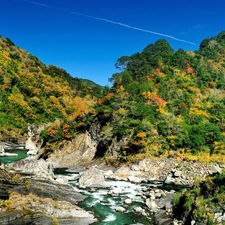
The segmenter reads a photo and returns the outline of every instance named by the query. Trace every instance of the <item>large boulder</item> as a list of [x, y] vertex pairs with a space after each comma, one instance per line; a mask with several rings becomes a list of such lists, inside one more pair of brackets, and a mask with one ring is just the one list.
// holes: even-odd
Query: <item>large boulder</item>
[[154, 200], [153, 200], [149, 198], [149, 199], [146, 200], [146, 205], [150, 210], [154, 212], [158, 210], [159, 208], [159, 207]]
[[51, 180], [54, 178], [53, 167], [52, 163], [48, 162], [43, 159], [41, 159], [37, 160], [36, 157], [32, 157], [24, 159], [23, 159], [19, 161], [12, 163], [8, 166], [13, 167], [13, 169], [21, 173], [29, 173], [36, 177], [42, 178], [46, 178]]
[[105, 172], [99, 169], [94, 166], [84, 172], [81, 173], [81, 176], [79, 180], [79, 185], [81, 188], [92, 187], [105, 187], [108, 185], [105, 182], [104, 173]]

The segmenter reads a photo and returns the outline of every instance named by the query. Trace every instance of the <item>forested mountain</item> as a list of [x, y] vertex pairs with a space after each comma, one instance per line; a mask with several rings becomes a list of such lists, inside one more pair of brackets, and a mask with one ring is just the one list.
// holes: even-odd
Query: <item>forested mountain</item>
[[102, 128], [102, 134], [110, 146], [112, 138], [116, 138], [118, 142], [121, 140], [126, 140], [120, 150], [120, 156], [126, 159], [127, 155], [139, 153], [159, 155], [169, 150], [179, 150], [195, 154], [200, 151], [210, 152], [210, 154], [218, 152], [224, 153], [225, 120], [225, 32], [221, 32], [218, 36], [203, 40], [198, 51], [193, 52], [181, 50], [174, 51], [170, 46], [166, 40], [160, 40], [153, 44], [148, 45], [142, 52], [134, 54], [130, 56], [122, 56], [116, 63], [116, 67], [122, 71], [114, 74], [111, 79], [113, 85], [109, 93], [96, 104], [97, 118], [101, 122]]
[[65, 70], [52, 65], [48, 66], [44, 65], [38, 58], [24, 50], [18, 48], [9, 38], [0, 38], [0, 139], [10, 140], [14, 140], [27, 133], [27, 123], [34, 123], [38, 124], [53, 121], [57, 118], [66, 121], [70, 121], [79, 116], [88, 112], [89, 105], [95, 103], [98, 95], [100, 95], [102, 91], [102, 87], [93, 82], [89, 85], [81, 79], [71, 77]]
[[116, 154], [120, 160], [126, 160], [132, 155], [160, 155], [172, 150], [195, 154], [199, 152], [218, 153], [224, 153], [225, 145], [225, 32], [221, 32], [217, 36], [203, 40], [198, 51], [193, 52], [181, 50], [174, 51], [166, 40], [158, 40], [155, 44], [150, 44], [141, 52], [128, 56], [123, 56], [117, 60], [116, 67], [121, 71], [113, 75], [109, 80], [113, 83], [111, 88], [103, 88], [81, 79], [73, 78], [62, 69], [52, 66], [46, 66], [34, 56], [18, 48], [7, 38], [0, 38], [0, 90], [2, 98], [0, 105], [0, 131], [3, 139], [6, 135], [13, 137], [18, 133], [25, 134], [28, 123], [40, 123], [52, 121], [59, 117], [62, 121], [61, 127], [46, 130], [43, 136], [48, 142], [64, 138], [71, 139], [79, 132], [92, 129], [94, 125], [98, 125], [99, 155], [103, 156], [118, 143], [118, 148]]

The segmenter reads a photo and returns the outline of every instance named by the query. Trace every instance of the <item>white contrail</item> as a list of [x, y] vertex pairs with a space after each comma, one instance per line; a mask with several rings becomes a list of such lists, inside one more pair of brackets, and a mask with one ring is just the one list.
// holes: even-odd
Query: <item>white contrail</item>
[[[175, 37], [170, 35], [157, 32], [156, 32], [149, 30], [144, 29], [132, 26], [118, 22], [117, 22], [103, 18], [99, 17], [96, 17], [80, 13], [77, 12], [64, 10], [60, 9], [60, 11], [61, 11], [72, 14], [78, 15], [83, 17], [92, 18], [90, 19], [100, 20], [109, 23], [121, 26], [126, 27], [130, 29], [137, 30], [143, 32], [149, 33], [160, 36], [166, 37], [177, 41], [182, 42], [193, 45], [197, 45], [195, 43], [191, 42], [181, 39]], [[52, 8], [53, 10], [54, 7], [48, 5], [37, 3], [39, 2], [28, 1], [30, 0], [23, 0], [26, 2], [38, 5], [39, 6], [50, 8]]]
[[54, 7], [44, 4], [42, 4], [40, 3], [27, 0], [23, 0], [26, 2], [38, 5], [43, 7], [52, 8]]

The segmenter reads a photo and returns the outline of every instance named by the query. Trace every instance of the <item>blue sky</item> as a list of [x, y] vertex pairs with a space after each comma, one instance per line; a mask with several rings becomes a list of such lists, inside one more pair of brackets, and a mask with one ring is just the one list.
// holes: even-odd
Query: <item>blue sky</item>
[[[224, 13], [225, 5], [225, 1], [221, 0], [191, 0], [187, 1], [181, 0], [32, 0], [28, 1], [22, 0], [0, 0], [1, 5], [0, 22], [0, 34], [4, 37], [10, 38], [16, 45], [34, 55], [47, 65], [52, 64], [60, 67], [64, 69], [73, 76], [76, 77], [89, 79], [101, 85], [110, 85], [107, 80], [117, 71], [114, 65], [119, 57], [142, 51], [148, 44], [153, 43], [159, 39], [166, 39], [174, 50], [181, 48], [185, 50], [197, 50], [201, 41], [205, 38], [217, 35], [220, 31], [225, 30], [225, 18]], [[195, 45], [187, 43], [151, 33], [152, 31], [174, 37], [189, 42], [195, 43]], [[136, 28], [150, 31], [148, 32], [137, 30]], [[129, 28], [118, 23], [129, 25]], [[112, 23], [117, 21], [117, 25]]]

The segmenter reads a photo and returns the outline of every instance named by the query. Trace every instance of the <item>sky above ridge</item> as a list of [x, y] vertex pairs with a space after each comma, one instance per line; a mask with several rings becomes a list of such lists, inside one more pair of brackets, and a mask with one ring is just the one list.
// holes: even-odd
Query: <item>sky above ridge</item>
[[131, 55], [137, 52], [141, 52], [148, 44], [153, 43], [160, 39], [166, 39], [174, 50], [181, 48], [185, 50], [197, 50], [200, 44], [203, 39], [217, 35], [220, 31], [225, 30], [225, 18], [224, 13], [225, 5], [225, 1], [221, 0], [188, 0], [190, 1], [179, 0], [72, 0], [0, 0], [1, 7], [0, 20], [0, 35], [9, 38], [19, 47], [38, 57], [41, 61], [47, 65], [55, 65], [64, 69], [74, 77], [89, 79], [101, 85], [110, 85], [108, 79], [114, 73], [119, 72], [114, 66], [118, 58], [125, 55]]

